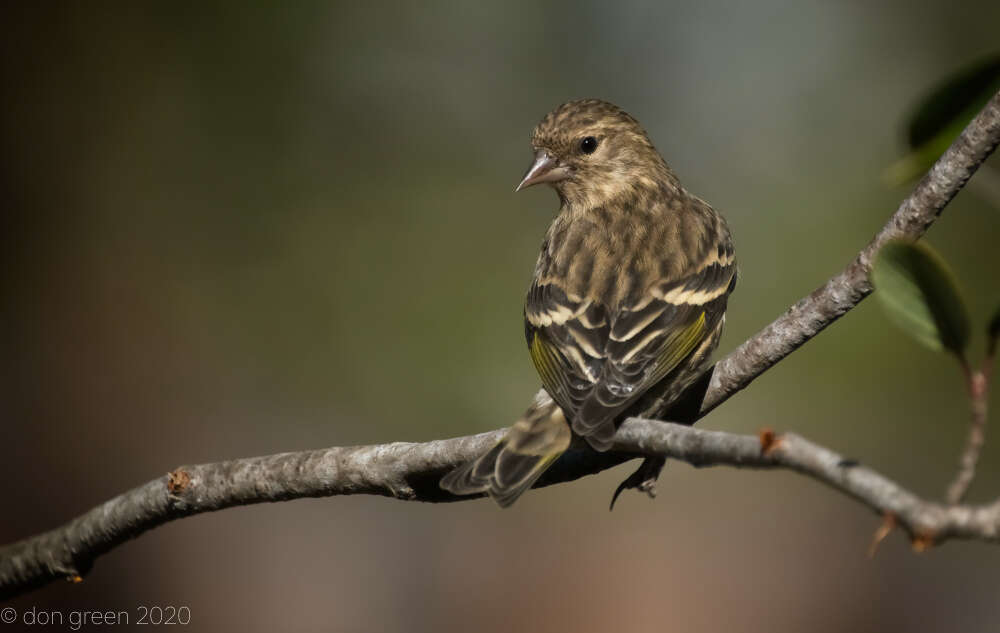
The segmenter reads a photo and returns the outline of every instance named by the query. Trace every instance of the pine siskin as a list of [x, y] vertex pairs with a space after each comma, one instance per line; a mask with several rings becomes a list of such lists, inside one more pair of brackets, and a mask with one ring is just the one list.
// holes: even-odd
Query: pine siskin
[[[611, 449], [618, 419], [638, 402], [644, 411], [665, 410], [698, 378], [720, 338], [727, 301], [737, 276], [733, 244], [725, 220], [705, 202], [684, 189], [635, 119], [611, 103], [589, 99], [562, 104], [543, 118], [530, 137], [536, 158], [516, 190], [546, 182], [556, 189], [562, 205], [544, 239], [524, 308], [525, 330], [530, 356], [551, 399], [539, 397], [500, 443], [479, 458], [450, 472], [440, 481], [443, 488], [458, 495], [488, 493], [502, 508], [511, 505], [569, 446], [574, 433], [600, 452]], [[664, 462], [652, 457], [620, 487], [649, 488]]]

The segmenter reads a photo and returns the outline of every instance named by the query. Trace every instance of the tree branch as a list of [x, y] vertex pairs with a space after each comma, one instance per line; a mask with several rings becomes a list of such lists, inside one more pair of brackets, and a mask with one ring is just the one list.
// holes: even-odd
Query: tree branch
[[[438, 487], [439, 478], [445, 471], [479, 455], [502, 436], [503, 430], [471, 436], [416, 444], [404, 443], [307, 451], [183, 467], [108, 501], [59, 528], [0, 548], [0, 597], [8, 597], [62, 578], [78, 580], [101, 554], [157, 526], [179, 518], [239, 505], [346, 494], [375, 494], [407, 500], [432, 501], [459, 501]], [[621, 425], [613, 452], [599, 454], [582, 447], [571, 448], [537, 484], [550, 485], [602, 471], [639, 455], [662, 455], [702, 466], [715, 465], [762, 468], [786, 468], [814, 477], [893, 519], [918, 542], [936, 543], [951, 538], [997, 541], [1000, 528], [1000, 501], [988, 506], [944, 506], [923, 500], [880, 475], [791, 433], [763, 442], [758, 438], [697, 429], [653, 420], [631, 418]], [[893, 214], [886, 225], [843, 271], [835, 276], [717, 364], [707, 376], [707, 387], [694, 420], [708, 413], [856, 305], [872, 291], [867, 276], [872, 257], [887, 240], [897, 237], [919, 238], [1000, 142], [1000, 93], [987, 104]]]
[[1000, 142], [1000, 92], [986, 105], [920, 181], [880, 231], [843, 271], [797, 303], [763, 330], [748, 340], [718, 364], [701, 408], [701, 415], [706, 414], [854, 307], [873, 290], [867, 277], [873, 257], [887, 241], [897, 238], [920, 238]]
[[951, 539], [969, 539], [1000, 542], [1000, 500], [985, 506], [946, 505], [923, 500], [877, 472], [790, 432], [776, 436], [766, 431], [759, 437], [703, 430], [676, 424], [633, 418], [623, 424], [616, 438], [629, 447], [638, 447], [642, 453], [663, 455], [699, 466], [725, 465], [744, 468], [788, 469], [810, 476], [863, 503], [880, 514], [892, 516], [896, 524], [908, 533], [916, 546], [925, 547]]

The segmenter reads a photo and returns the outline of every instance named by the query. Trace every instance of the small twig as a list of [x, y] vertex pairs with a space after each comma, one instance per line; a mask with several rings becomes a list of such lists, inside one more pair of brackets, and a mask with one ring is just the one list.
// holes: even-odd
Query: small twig
[[895, 515], [891, 512], [884, 514], [883, 521], [874, 534], [868, 550], [868, 558], [874, 558], [880, 545], [897, 525], [897, 521]]
[[985, 429], [987, 420], [989, 381], [992, 371], [993, 355], [990, 351], [985, 358], [980, 369], [974, 369], [963, 359], [961, 360], [970, 401], [971, 422], [965, 448], [960, 458], [959, 470], [946, 492], [946, 502], [953, 505], [960, 503], [965, 496], [973, 480], [980, 455], [985, 442]]

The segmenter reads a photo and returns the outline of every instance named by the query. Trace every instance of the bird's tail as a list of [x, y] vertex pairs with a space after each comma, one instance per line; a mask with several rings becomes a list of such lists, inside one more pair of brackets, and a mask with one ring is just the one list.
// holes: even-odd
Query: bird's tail
[[502, 507], [508, 507], [540, 477], [555, 460], [568, 448], [571, 438], [570, 428], [561, 410], [547, 395], [538, 398], [508, 432], [504, 439], [478, 458], [459, 467], [445, 475], [439, 484], [442, 488], [457, 495], [486, 493]]

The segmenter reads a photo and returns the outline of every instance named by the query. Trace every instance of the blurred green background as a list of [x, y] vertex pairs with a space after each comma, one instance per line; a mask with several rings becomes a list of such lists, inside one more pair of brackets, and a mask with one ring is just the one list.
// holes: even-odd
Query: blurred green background
[[[904, 152], [902, 132], [912, 104], [953, 70], [996, 50], [1000, 2], [979, 2], [531, 3], [78, 4], [57, 9], [31, 2], [2, 10], [3, 321], [0, 393], [0, 541], [10, 541], [47, 529], [180, 464], [344, 444], [427, 440], [497, 428], [512, 423], [539, 385], [523, 343], [521, 305], [542, 236], [558, 204], [552, 191], [511, 192], [530, 160], [528, 134], [540, 117], [561, 101], [592, 95], [618, 103], [637, 117], [687, 186], [726, 214], [734, 232], [742, 273], [720, 352], [728, 351], [849, 262], [909, 191], [884, 185], [880, 174]], [[879, 521], [873, 513], [812, 481], [790, 473], [702, 469], [671, 463], [654, 501], [628, 493], [609, 515], [609, 494], [634, 465], [529, 494], [507, 512], [486, 501], [434, 506], [367, 497], [320, 499], [234, 509], [168, 524], [101, 558], [83, 584], [56, 583], [12, 602], [18, 609], [134, 609], [140, 605], [189, 605], [193, 630], [478, 631], [996, 631], [1000, 548], [955, 542], [919, 556], [895, 533], [871, 562], [864, 553]], [[913, 343], [869, 300], [702, 422], [705, 427], [752, 434], [763, 425], [794, 430], [875, 467], [922, 493], [939, 499], [956, 466], [968, 422], [961, 380], [952, 362]], [[962, 192], [928, 235], [958, 274], [977, 324], [996, 306], [1000, 210], [972, 187]], [[991, 430], [972, 501], [996, 497], [1000, 438]]]

